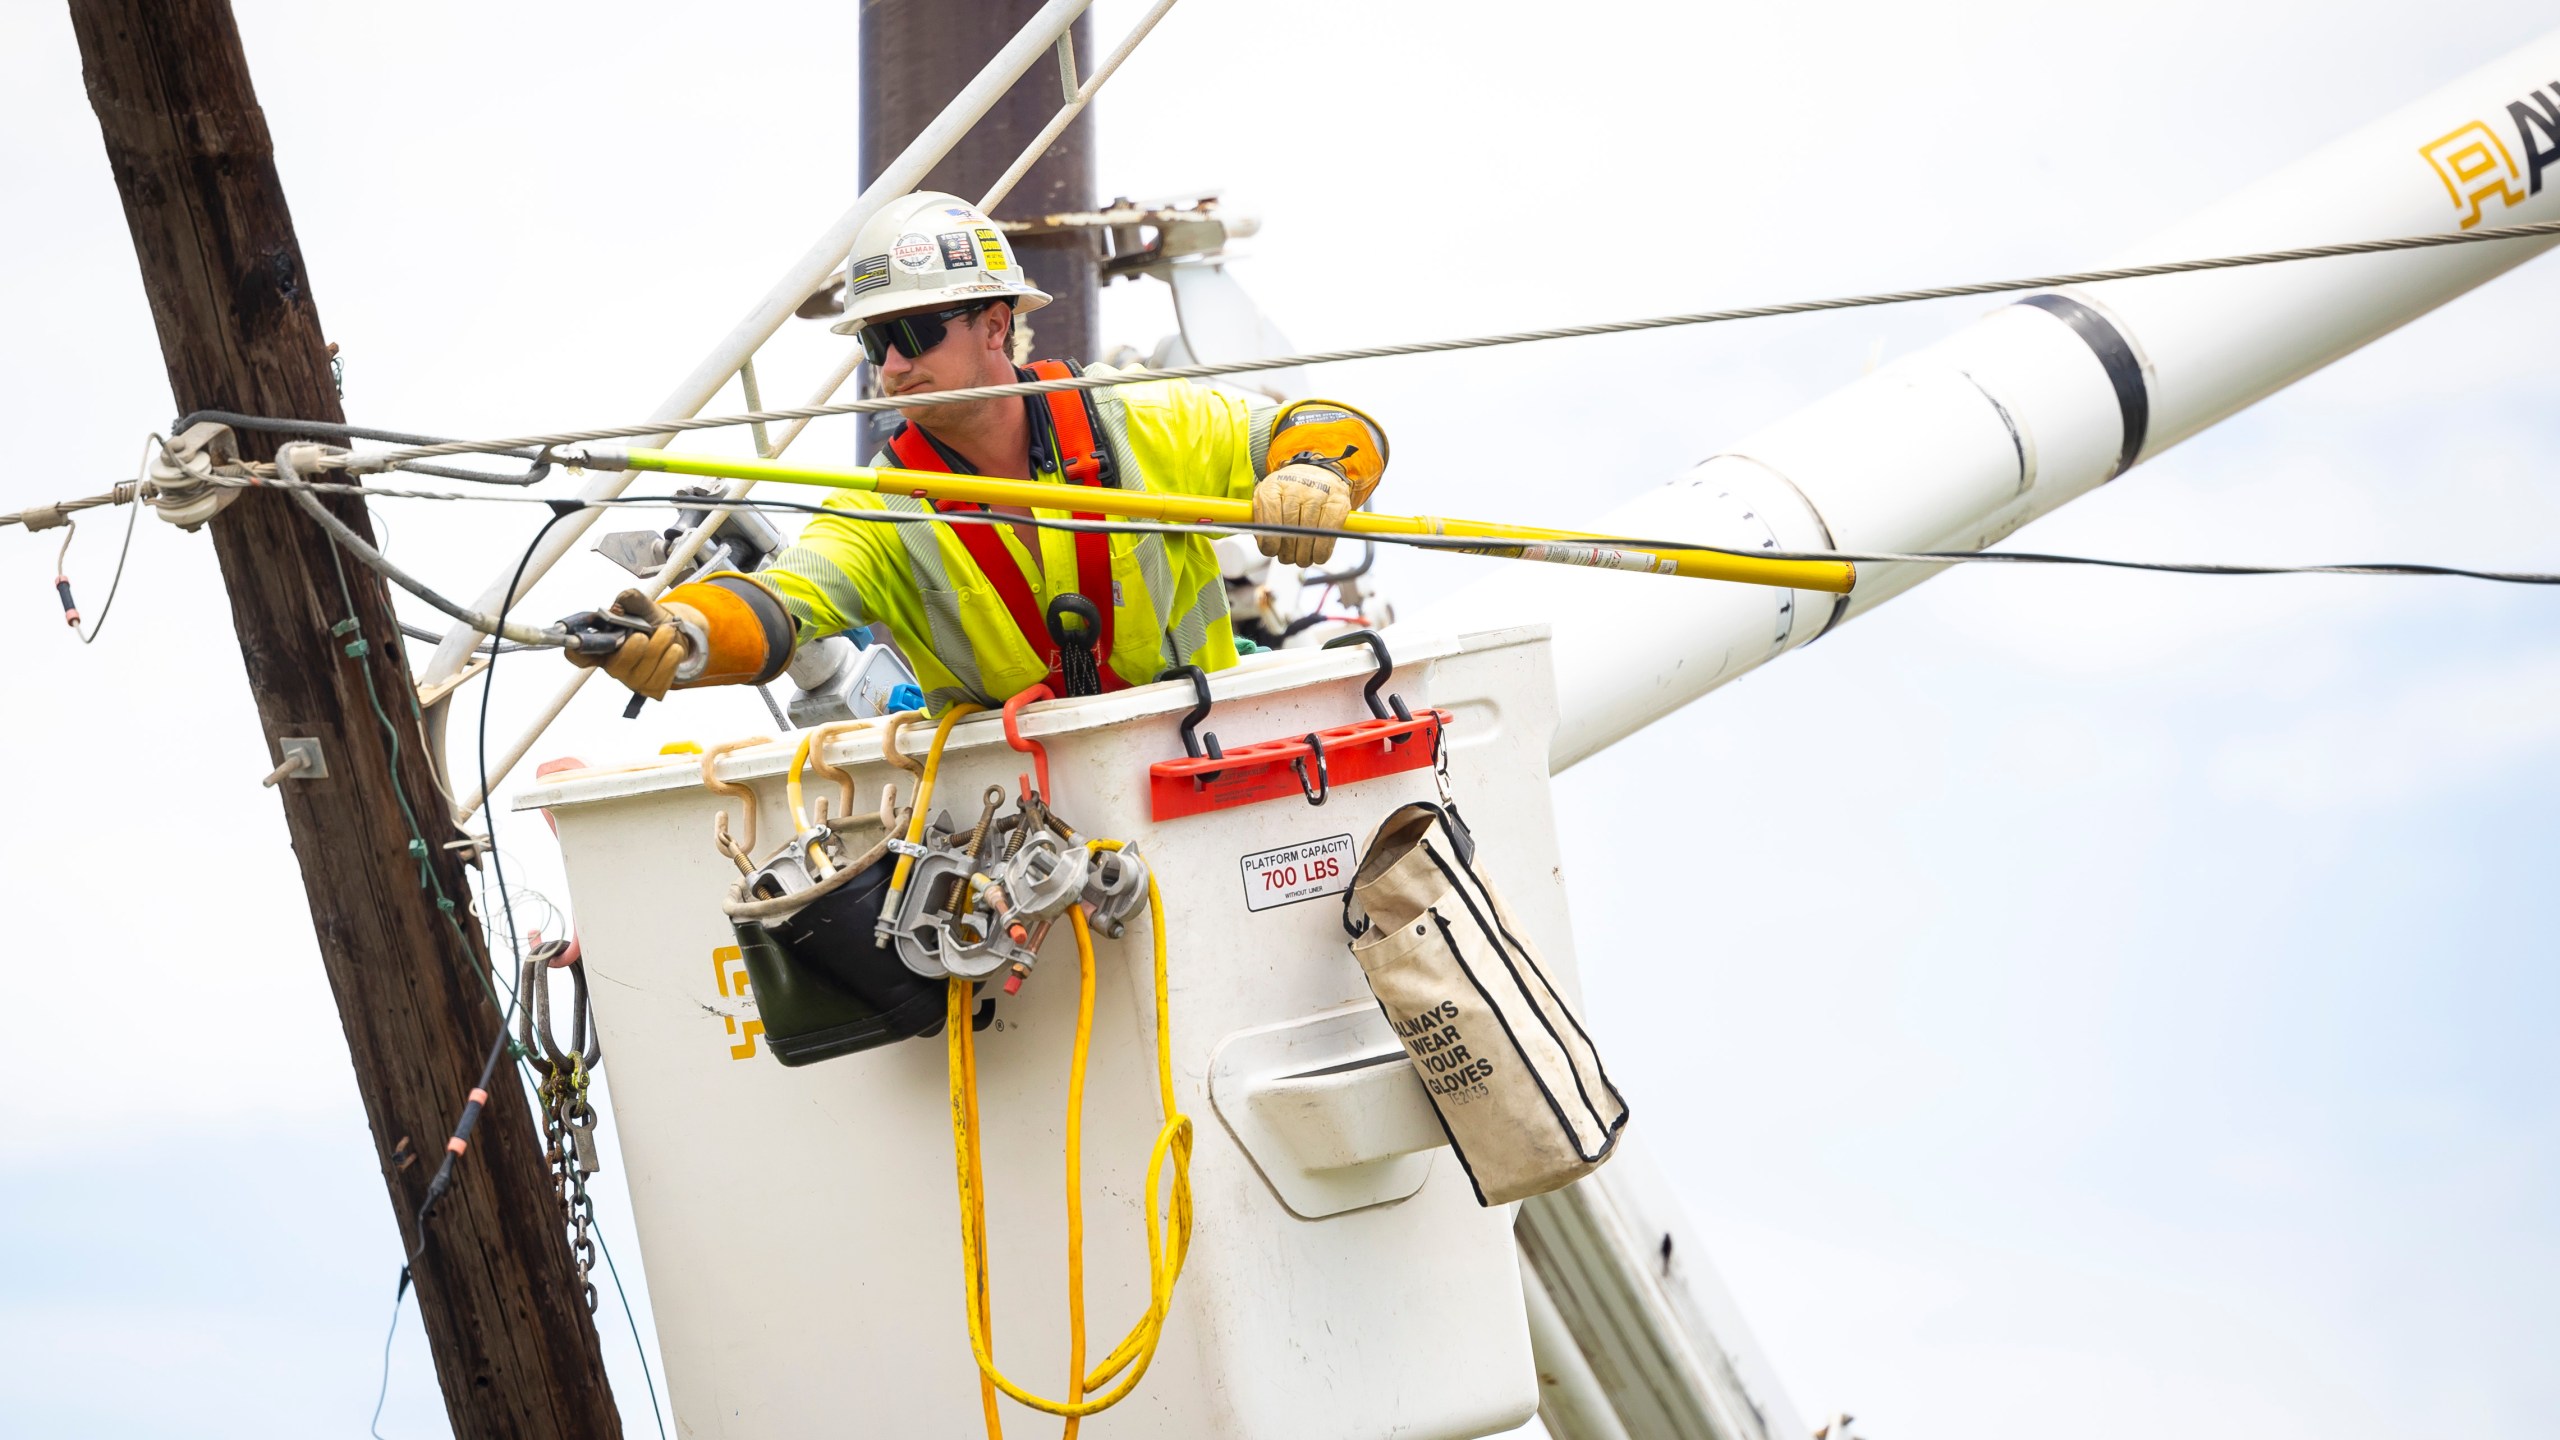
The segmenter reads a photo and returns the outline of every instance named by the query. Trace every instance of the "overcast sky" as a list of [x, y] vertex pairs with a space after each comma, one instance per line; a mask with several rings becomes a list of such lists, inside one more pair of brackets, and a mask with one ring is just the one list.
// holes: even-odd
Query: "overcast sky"
[[[2551, 1104], [2560, 596], [2451, 582], [2206, 579], [2007, 570], [1941, 579], [1569, 773], [1558, 786], [1590, 1010], [1653, 1148], [1805, 1416], [1850, 1410], [1877, 1440], [2538, 1433], [2560, 1405], [2560, 1140]], [[1266, 220], [1237, 274], [1309, 349], [2051, 270], [2086, 264], [2536, 35], [2546, 7], [2176, 0], [2143, 5], [1439, 6], [1189, 0], [1100, 102], [1105, 194], [1225, 193]], [[145, 519], [106, 635], [85, 651], [64, 632], [49, 584], [58, 536], [0, 532], [1, 737], [17, 768], [0, 854], [10, 986], [0, 1037], [0, 1431], [32, 1436], [360, 1434], [400, 1256], [307, 917], [208, 544]], [[854, 193], [853, 5], [241, 4], [242, 24], [351, 418], [397, 428], [480, 435], [609, 423], [642, 415]], [[2195, 440], [2027, 532], [2038, 547], [2173, 558], [2434, 561], [2560, 569], [2559, 261], [2542, 260]], [[1395, 434], [1394, 508], [1573, 523], [1982, 311], [1975, 302], [1340, 367], [1321, 387], [1372, 406]], [[0, 7], [0, 288], [14, 460], [0, 467], [0, 509], [93, 491], [130, 470], [171, 404], [128, 240], [59, 6]], [[530, 530], [517, 514], [383, 502], [376, 523], [414, 570], [476, 593]], [[749, 696], [691, 695], [626, 725], [599, 691], [540, 750], [603, 759], [770, 725]], [[413, 1308], [394, 1351], [386, 1436], [444, 1433]], [[765, 363], [766, 396], [796, 400], [842, 341], [798, 325]], [[1121, 285], [1106, 298], [1106, 341], [1149, 347], [1171, 322], [1162, 292]], [[1480, 561], [1391, 555], [1380, 571], [1409, 608], [1471, 577]], [[620, 573], [581, 553], [525, 606], [543, 617], [600, 601]], [[93, 615], [112, 571], [118, 516], [84, 519], [68, 567]], [[538, 656], [499, 668], [496, 729], [553, 682]], [[540, 827], [501, 817], [529, 883], [563, 898]], [[617, 1388], [636, 1431], [650, 1431], [629, 1341], [612, 1318]], [[638, 1258], [613, 1172], [603, 1212], [630, 1280]], [[852, 460], [851, 428], [818, 427], [798, 454]], [[1595, 380], [1623, 398], [1587, 412], [1541, 398]], [[1116, 36], [1138, 7], [1111, 0], [1097, 35]]]

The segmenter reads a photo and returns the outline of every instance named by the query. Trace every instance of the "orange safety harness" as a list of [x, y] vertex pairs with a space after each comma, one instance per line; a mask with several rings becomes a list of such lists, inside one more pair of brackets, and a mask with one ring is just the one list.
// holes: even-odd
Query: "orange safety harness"
[[[984, 574], [1032, 650], [1048, 665], [1047, 683], [1056, 694], [1069, 694], [1062, 643], [1042, 613], [1034, 590], [992, 524], [964, 524], [950, 527]], [[1045, 410], [1047, 438], [1061, 474], [1072, 485], [1116, 488], [1116, 465], [1097, 439], [1097, 418], [1088, 392], [1061, 391], [1034, 398], [1047, 403], [1032, 406], [1035, 416]], [[1107, 534], [1089, 531], [1076, 534], [1077, 589], [1098, 615], [1093, 640], [1099, 689], [1106, 692], [1128, 687], [1110, 665], [1117, 616]], [[901, 468], [961, 474], [961, 460], [911, 423], [892, 436], [888, 445]], [[1045, 380], [1071, 377], [1081, 373], [1070, 361], [1034, 361], [1022, 378]], [[936, 501], [936, 512], [987, 511], [989, 507], [971, 502]], [[1100, 521], [1101, 514], [1078, 511], [1076, 520]]]

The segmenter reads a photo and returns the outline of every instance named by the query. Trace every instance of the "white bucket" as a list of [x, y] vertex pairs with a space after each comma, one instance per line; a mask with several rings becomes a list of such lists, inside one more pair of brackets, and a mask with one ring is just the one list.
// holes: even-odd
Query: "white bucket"
[[[1084, 834], [1135, 841], [1156, 870], [1167, 908], [1176, 1089], [1195, 1126], [1193, 1242], [1157, 1361], [1133, 1397], [1085, 1424], [1094, 1437], [1467, 1437], [1521, 1425], [1538, 1400], [1508, 1209], [1481, 1209], [1345, 945], [1338, 883], [1274, 881], [1270, 852], [1348, 837], [1358, 847], [1395, 806], [1438, 794], [1428, 767], [1337, 787], [1320, 808], [1294, 796], [1158, 822], [1149, 819], [1148, 765], [1184, 755], [1177, 726], [1194, 701], [1180, 682], [1027, 709], [1021, 729], [1048, 746], [1056, 811]], [[944, 1044], [936, 1037], [789, 1069], [766, 1053], [719, 899], [737, 873], [710, 843], [716, 796], [687, 756], [551, 777], [514, 803], [553, 812], [564, 848], [674, 1409], [685, 1434], [798, 1440], [813, 1433], [957, 1436], [977, 1430], [978, 1386], [966, 1326]], [[1073, 939], [1059, 925], [1034, 973], [978, 1041], [996, 1357], [1014, 1381], [1057, 1398], [1066, 1393], [1062, 1128], [1076, 985]], [[1569, 987], [1576, 982], [1546, 774], [1556, 708], [1543, 626], [1443, 638], [1395, 633], [1392, 693], [1452, 712], [1450, 778], [1497, 879]], [[1142, 1179], [1157, 1115], [1149, 937], [1142, 915], [1121, 942], [1096, 939], [1099, 971], [1084, 1151], [1089, 1357], [1099, 1359], [1146, 1307]], [[1370, 652], [1351, 649], [1259, 655], [1213, 678], [1209, 730], [1229, 749], [1363, 719]], [[937, 806], [972, 819], [980, 791], [1030, 768], [991, 713], [956, 726], [937, 785]], [[758, 791], [763, 849], [786, 835], [788, 738], [722, 758], [718, 772]], [[875, 724], [828, 746], [871, 810], [890, 780], [910, 799], [913, 778], [883, 763]], [[1013, 1424], [1052, 1424], [1005, 1401]]]

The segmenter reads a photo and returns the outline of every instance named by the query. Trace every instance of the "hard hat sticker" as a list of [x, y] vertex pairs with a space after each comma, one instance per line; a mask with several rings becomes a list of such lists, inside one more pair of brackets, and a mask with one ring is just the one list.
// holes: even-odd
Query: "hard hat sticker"
[[864, 258], [850, 273], [849, 292], [855, 296], [886, 286], [889, 282], [890, 258], [884, 254]]
[[988, 228], [980, 228], [974, 231], [982, 254], [983, 268], [991, 272], [1002, 271], [1010, 267], [1005, 248], [997, 232]]
[[934, 265], [937, 254], [936, 246], [931, 238], [921, 233], [909, 232], [900, 236], [891, 250], [891, 256], [899, 267], [911, 272], [920, 272]]
[[943, 233], [937, 237], [943, 268], [950, 270], [977, 268], [978, 260], [969, 234], [961, 231]]
[[1240, 867], [1249, 911], [1261, 911], [1347, 890], [1354, 868], [1355, 837], [1344, 834], [1241, 856]]

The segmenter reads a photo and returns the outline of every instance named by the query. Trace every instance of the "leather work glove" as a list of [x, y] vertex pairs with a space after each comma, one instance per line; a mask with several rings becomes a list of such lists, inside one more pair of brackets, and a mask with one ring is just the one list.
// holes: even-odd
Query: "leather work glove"
[[[609, 650], [575, 645], [566, 652], [569, 662], [582, 668], [602, 668], [606, 674], [633, 691], [652, 700], [663, 700], [688, 655], [687, 621], [697, 633], [703, 629], [701, 618], [684, 605], [659, 605], [638, 588], [623, 590], [613, 603], [609, 614], [638, 622], [639, 628], [628, 628], [618, 644]], [[614, 622], [589, 611], [562, 622], [572, 630], [591, 633]]]
[[[1352, 482], [1326, 466], [1298, 461], [1280, 467], [1258, 483], [1252, 493], [1252, 519], [1255, 523], [1340, 528], [1346, 521], [1355, 503]], [[1332, 556], [1336, 537], [1259, 535], [1256, 539], [1261, 553], [1293, 566], [1317, 565]]]

